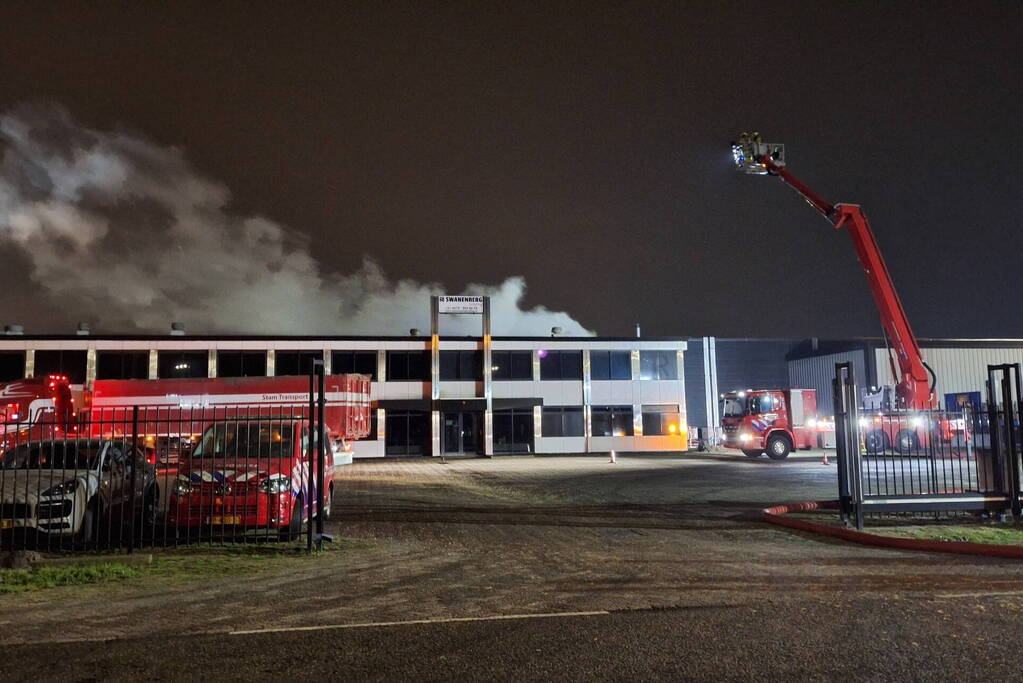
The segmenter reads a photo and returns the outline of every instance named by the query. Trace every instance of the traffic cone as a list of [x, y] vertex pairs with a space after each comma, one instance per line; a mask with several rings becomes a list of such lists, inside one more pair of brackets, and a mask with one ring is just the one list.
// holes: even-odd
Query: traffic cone
[[610, 450], [610, 463], [616, 463], [616, 453], [614, 450]]
[[821, 464], [824, 465], [830, 465], [828, 458], [828, 454], [826, 449], [825, 449], [823, 454], [823, 458]]

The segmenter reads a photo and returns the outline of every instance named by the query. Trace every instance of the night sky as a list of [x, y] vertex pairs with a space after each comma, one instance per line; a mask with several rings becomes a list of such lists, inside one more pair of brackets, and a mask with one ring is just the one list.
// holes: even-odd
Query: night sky
[[[526, 303], [564, 311], [602, 335], [632, 334], [637, 321], [646, 335], [843, 337], [880, 334], [874, 306], [849, 242], [776, 179], [740, 175], [732, 170], [728, 143], [747, 128], [786, 144], [789, 168], [831, 201], [862, 204], [871, 220], [916, 332], [920, 337], [1023, 337], [1023, 305], [1017, 285], [1023, 263], [1023, 93], [1023, 2], [816, 2], [357, 3], [127, 3], [98, 8], [88, 3], [5, 3], [0, 12], [0, 111], [28, 102], [58, 103], [88, 127], [135, 130], [162, 145], [177, 147], [197, 169], [231, 189], [234, 210], [263, 215], [309, 236], [326, 271], [351, 272], [371, 255], [391, 277], [441, 283], [456, 294], [469, 282], [495, 283], [522, 274], [529, 286]], [[8, 293], [8, 314], [45, 329], [49, 313], [28, 307], [32, 289], [19, 279], [19, 259], [7, 246], [0, 281]], [[157, 248], [142, 236], [137, 249]]]

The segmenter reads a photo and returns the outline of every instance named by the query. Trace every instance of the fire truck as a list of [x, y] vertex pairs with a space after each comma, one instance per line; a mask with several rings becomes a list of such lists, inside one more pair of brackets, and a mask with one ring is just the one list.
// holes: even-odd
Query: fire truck
[[741, 450], [745, 455], [756, 458], [765, 452], [772, 460], [783, 460], [795, 449], [808, 449], [817, 445], [817, 417], [816, 392], [811, 389], [761, 390], [730, 391], [722, 396], [722, 427], [725, 447]]
[[909, 454], [927, 446], [931, 439], [950, 439], [952, 434], [947, 420], [933, 420], [929, 413], [936, 408], [934, 391], [936, 380], [934, 372], [925, 362], [867, 217], [860, 206], [852, 204], [832, 204], [808, 187], [786, 168], [784, 144], [764, 142], [760, 133], [744, 133], [732, 145], [733, 160], [737, 169], [748, 174], [775, 176], [792, 188], [836, 229], [845, 228], [851, 239], [880, 315], [881, 324], [888, 345], [892, 376], [899, 378], [894, 388], [892, 405], [862, 420], [867, 423], [859, 425], [866, 430], [865, 447], [868, 452], [879, 453], [892, 448], [902, 454]]
[[0, 421], [3, 425], [3, 439], [2, 450], [30, 439], [50, 438], [72, 423], [75, 414], [74, 401], [67, 376], [53, 374], [39, 378], [28, 378], [0, 385]]
[[[146, 441], [146, 448], [155, 449], [159, 464], [173, 467], [184, 453], [189, 452], [209, 422], [231, 419], [307, 418], [309, 409], [309, 379], [305, 376], [284, 376], [280, 377], [206, 378], [148, 380], [96, 380], [86, 396], [81, 421], [95, 437], [122, 436], [133, 430]], [[370, 378], [363, 374], [327, 375], [324, 379], [324, 423], [345, 454], [350, 452], [350, 442], [368, 436], [370, 425]], [[138, 407], [138, 425], [132, 423], [134, 407]]]

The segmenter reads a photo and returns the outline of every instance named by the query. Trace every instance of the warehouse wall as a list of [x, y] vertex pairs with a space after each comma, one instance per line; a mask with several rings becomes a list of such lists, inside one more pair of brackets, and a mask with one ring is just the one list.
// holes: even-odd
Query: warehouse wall
[[835, 363], [852, 362], [855, 381], [859, 387], [876, 383], [868, 374], [866, 363], [867, 357], [863, 348], [858, 350], [848, 351], [792, 360], [788, 362], [788, 374], [789, 386], [815, 390], [817, 395], [818, 415], [833, 415], [832, 381], [835, 376]]
[[[944, 395], [950, 393], [980, 391], [986, 401], [987, 366], [1009, 363], [1023, 363], [1023, 347], [1009, 347], [957, 348], [923, 346], [922, 352], [925, 359], [935, 372], [937, 377], [936, 394], [940, 404], [944, 406]], [[885, 350], [879, 347], [875, 352], [878, 374], [878, 383], [883, 384], [894, 384]]]

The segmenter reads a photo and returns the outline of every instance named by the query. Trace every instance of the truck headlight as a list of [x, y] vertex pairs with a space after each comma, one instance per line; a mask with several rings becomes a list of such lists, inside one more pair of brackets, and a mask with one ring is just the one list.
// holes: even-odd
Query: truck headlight
[[178, 478], [175, 483], [174, 492], [178, 495], [187, 495], [193, 492], [193, 488], [192, 484], [187, 478]]
[[272, 494], [280, 494], [291, 490], [291, 478], [283, 475], [278, 475], [264, 479], [260, 486], [263, 491]]
[[739, 435], [739, 440], [742, 442], [747, 442], [751, 440], [751, 435], [748, 433], [743, 433]]
[[807, 426], [812, 429], [817, 427], [818, 424], [816, 419], [814, 418], [809, 418], [807, 422]]
[[78, 479], [73, 479], [51, 487], [39, 493], [41, 497], [61, 497], [73, 494], [77, 490], [79, 483]]

